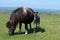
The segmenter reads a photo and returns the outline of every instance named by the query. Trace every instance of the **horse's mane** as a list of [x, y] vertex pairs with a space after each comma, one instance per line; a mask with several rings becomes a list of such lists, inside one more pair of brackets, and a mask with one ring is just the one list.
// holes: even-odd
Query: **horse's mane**
[[17, 8], [17, 9], [12, 12], [15, 13], [21, 9], [19, 8]]
[[20, 7], [18, 8], [17, 9], [12, 12], [15, 13], [24, 7]]
[[31, 8], [27, 8], [29, 9], [33, 12], [34, 12]]

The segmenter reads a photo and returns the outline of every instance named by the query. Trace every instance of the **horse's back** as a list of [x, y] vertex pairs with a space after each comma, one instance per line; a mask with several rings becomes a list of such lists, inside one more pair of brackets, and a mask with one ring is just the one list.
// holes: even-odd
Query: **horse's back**
[[18, 8], [12, 12], [12, 13], [10, 17], [10, 19], [11, 19], [15, 18], [16, 20], [21, 22], [24, 23], [31, 23], [33, 21], [34, 17], [34, 13], [32, 9], [30, 8], [25, 8], [22, 7]]

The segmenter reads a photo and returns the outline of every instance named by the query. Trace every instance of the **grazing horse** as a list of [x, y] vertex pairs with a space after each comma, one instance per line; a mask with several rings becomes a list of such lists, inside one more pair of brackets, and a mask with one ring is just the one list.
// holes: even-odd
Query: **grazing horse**
[[6, 26], [8, 27], [9, 31], [9, 35], [13, 35], [16, 28], [16, 26], [19, 22], [19, 27], [21, 33], [21, 26], [23, 22], [25, 25], [25, 31], [26, 29], [25, 34], [28, 34], [28, 24], [30, 24], [30, 29], [31, 27], [31, 23], [34, 19], [34, 12], [31, 8], [27, 8], [21, 7], [19, 8], [18, 8], [12, 12], [11, 16], [10, 17], [9, 21], [8, 21]]
[[34, 15], [34, 24], [35, 26], [34, 33], [36, 29], [39, 25], [40, 27], [40, 15], [39, 17], [38, 12], [35, 12]]

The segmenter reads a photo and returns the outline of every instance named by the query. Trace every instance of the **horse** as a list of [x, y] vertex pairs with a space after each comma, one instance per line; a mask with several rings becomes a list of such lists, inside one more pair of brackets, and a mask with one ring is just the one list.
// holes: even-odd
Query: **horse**
[[39, 17], [38, 12], [35, 12], [34, 15], [34, 23], [33, 21], [34, 25], [34, 28], [35, 26], [34, 31], [35, 33], [36, 29], [37, 28], [40, 26], [40, 15]]
[[12, 12], [12, 15], [11, 13], [9, 21], [7, 21], [6, 26], [9, 30], [9, 35], [13, 35], [17, 25], [19, 22], [19, 32], [21, 32], [21, 26], [23, 22], [25, 25], [25, 34], [28, 34], [28, 24], [30, 24], [30, 30], [31, 28], [31, 24], [34, 19], [34, 11], [30, 8], [18, 7], [20, 8], [18, 8]]

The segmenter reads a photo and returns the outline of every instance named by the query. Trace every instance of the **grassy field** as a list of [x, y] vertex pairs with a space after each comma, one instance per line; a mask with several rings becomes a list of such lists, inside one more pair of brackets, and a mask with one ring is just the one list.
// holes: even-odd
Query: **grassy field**
[[[18, 34], [11, 36], [8, 35], [8, 28], [6, 28], [6, 23], [9, 19], [10, 14], [4, 13], [0, 13], [0, 40], [60, 40], [60, 15], [56, 14], [50, 14], [52, 15], [45, 14], [41, 14], [40, 16], [41, 20], [40, 24], [41, 22], [40, 27], [45, 29], [45, 32], [41, 33], [43, 32], [39, 32], [35, 33], [34, 32], [26, 35], [24, 34]], [[19, 30], [17, 25], [17, 27], [15, 31], [16, 32], [20, 31]], [[25, 30], [23, 26], [22, 28], [22, 32], [26, 31]], [[33, 22], [32, 24], [32, 29], [33, 27]], [[24, 27], [24, 24], [23, 25]]]

